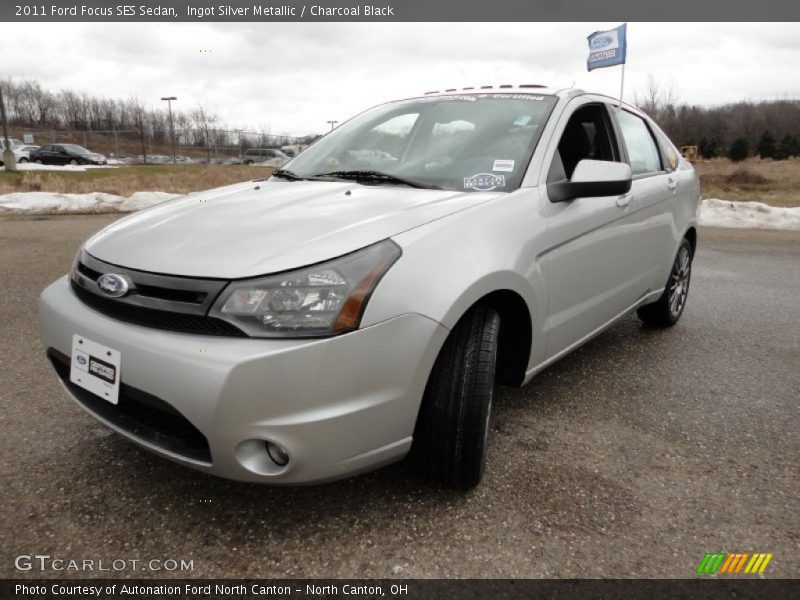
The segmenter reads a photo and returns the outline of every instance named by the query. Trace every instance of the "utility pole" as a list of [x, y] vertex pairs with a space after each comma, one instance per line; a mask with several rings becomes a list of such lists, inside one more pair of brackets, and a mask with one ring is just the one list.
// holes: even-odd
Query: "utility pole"
[[176, 101], [178, 97], [171, 96], [169, 97], [162, 97], [161, 100], [169, 102], [168, 103], [170, 132], [172, 148], [172, 161], [174, 165], [176, 162], [176, 151], [174, 131], [173, 124], [173, 119], [171, 107], [171, 101]]
[[331, 128], [331, 132], [333, 130], [336, 124], [338, 124], [339, 121], [335, 120], [328, 120], [327, 123], [330, 124]]
[[0, 118], [2, 122], [4, 141], [3, 162], [7, 171], [16, 171], [16, 163], [15, 156], [11, 148], [8, 136], [8, 131], [6, 114], [4, 100], [2, 90], [2, 85], [0, 82]]

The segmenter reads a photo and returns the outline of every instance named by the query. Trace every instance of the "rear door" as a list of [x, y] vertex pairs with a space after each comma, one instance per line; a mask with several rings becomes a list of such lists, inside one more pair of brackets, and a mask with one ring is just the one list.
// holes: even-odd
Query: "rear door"
[[[547, 206], [548, 222], [548, 242], [545, 256], [548, 280], [547, 358], [558, 355], [594, 332], [632, 305], [637, 298], [638, 261], [633, 243], [636, 236], [631, 193], [622, 196], [578, 198], [567, 202], [551, 203]], [[570, 178], [579, 160], [586, 159], [622, 162], [624, 158], [607, 104], [582, 97], [574, 100], [560, 118], [551, 146], [556, 144], [549, 163], [548, 183]]]
[[637, 288], [642, 295], [662, 289], [666, 283], [666, 272], [671, 264], [675, 247], [675, 218], [673, 211], [676, 201], [677, 183], [672, 173], [675, 167], [668, 164], [659, 147], [654, 129], [647, 120], [631, 111], [614, 107], [613, 112], [627, 160], [631, 167], [633, 175], [632, 195], [636, 229], [632, 243], [637, 250], [636, 255]]

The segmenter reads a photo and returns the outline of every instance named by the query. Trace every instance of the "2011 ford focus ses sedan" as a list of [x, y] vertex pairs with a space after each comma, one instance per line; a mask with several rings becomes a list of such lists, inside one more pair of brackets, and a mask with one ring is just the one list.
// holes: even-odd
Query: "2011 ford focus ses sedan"
[[43, 341], [52, 364], [70, 395], [92, 416], [145, 448], [184, 465], [231, 479], [288, 484], [328, 481], [399, 460], [409, 452], [422, 473], [439, 484], [465, 489], [477, 485], [484, 471], [494, 383], [518, 386], [634, 309], [647, 325], [675, 325], [685, 308], [697, 235], [698, 178], [661, 130], [639, 110], [610, 98], [573, 89], [557, 91], [535, 85], [491, 89], [451, 91], [387, 103], [364, 112], [325, 136], [265, 181], [249, 182], [186, 196], [117, 221], [95, 235], [80, 249], [71, 272], [43, 291], [40, 307]]

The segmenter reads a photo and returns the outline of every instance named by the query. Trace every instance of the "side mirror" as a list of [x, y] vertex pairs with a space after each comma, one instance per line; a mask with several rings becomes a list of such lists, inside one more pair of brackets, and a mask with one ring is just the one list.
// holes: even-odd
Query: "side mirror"
[[548, 195], [551, 202], [556, 203], [584, 197], [618, 196], [626, 193], [630, 190], [632, 183], [632, 174], [630, 166], [624, 163], [584, 159], [578, 163], [573, 173], [571, 180], [551, 183], [547, 185]]

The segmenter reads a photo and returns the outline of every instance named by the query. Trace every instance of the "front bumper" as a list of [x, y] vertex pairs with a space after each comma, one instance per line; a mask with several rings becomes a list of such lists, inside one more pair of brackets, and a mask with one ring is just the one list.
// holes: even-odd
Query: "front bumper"
[[[117, 321], [85, 306], [71, 290], [67, 276], [48, 287], [40, 298], [40, 318], [44, 346], [69, 357], [74, 333], [122, 352], [120, 375], [122, 384], [166, 403], [206, 437], [211, 459], [201, 460], [142, 436], [122, 422], [107, 418], [73, 392], [69, 394], [91, 415], [145, 448], [177, 462], [208, 473], [236, 480], [294, 484], [337, 479], [401, 459], [409, 450], [418, 409], [430, 370], [449, 330], [422, 315], [408, 314], [338, 337], [310, 340], [279, 340], [215, 337], [163, 331]], [[281, 444], [291, 456], [286, 467], [279, 467], [266, 455], [266, 440]]]

